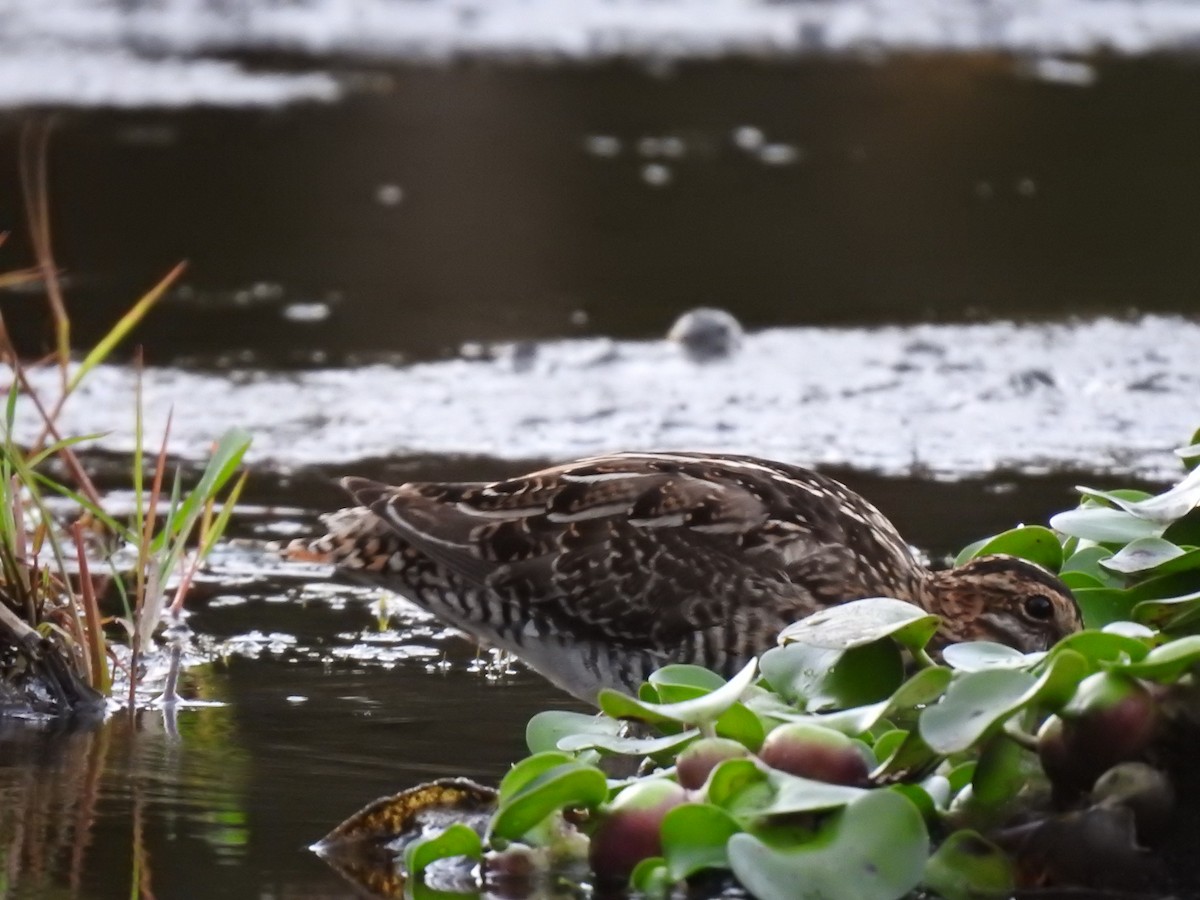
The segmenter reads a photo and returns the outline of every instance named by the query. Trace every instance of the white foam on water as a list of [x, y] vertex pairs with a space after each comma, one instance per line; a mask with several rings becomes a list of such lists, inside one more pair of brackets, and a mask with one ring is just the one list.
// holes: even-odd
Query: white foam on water
[[[265, 466], [343, 465], [368, 458], [423, 453], [484, 454], [501, 458], [567, 458], [620, 449], [698, 449], [755, 454], [808, 464], [843, 465], [896, 474], [919, 468], [944, 476], [964, 476], [1008, 468], [1031, 472], [1062, 468], [1123, 472], [1174, 480], [1181, 470], [1170, 449], [1185, 443], [1200, 421], [1200, 323], [1176, 317], [1150, 316], [1130, 321], [1103, 319], [1079, 323], [938, 325], [852, 329], [788, 328], [747, 335], [737, 355], [705, 365], [691, 361], [672, 343], [574, 340], [542, 344], [519, 356], [499, 352], [492, 358], [279, 373], [251, 371], [218, 374], [149, 367], [144, 376], [147, 435], [159, 435], [172, 408], [171, 452], [184, 458], [202, 459], [223, 430], [241, 425], [255, 436], [249, 459]], [[105, 433], [95, 445], [122, 453], [133, 448], [133, 372], [126, 367], [100, 366], [67, 405], [61, 425], [64, 434]], [[17, 412], [16, 437], [28, 441], [40, 430], [36, 411], [22, 400]], [[39, 370], [32, 377], [52, 399], [57, 374]]]

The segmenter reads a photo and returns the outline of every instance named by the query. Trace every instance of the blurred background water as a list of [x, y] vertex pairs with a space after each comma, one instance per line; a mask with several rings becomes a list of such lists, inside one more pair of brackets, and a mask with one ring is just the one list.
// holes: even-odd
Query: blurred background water
[[[331, 478], [346, 471], [394, 479], [502, 477], [547, 460], [620, 448], [687, 447], [758, 453], [826, 468], [875, 500], [915, 544], [938, 556], [978, 537], [1072, 504], [1077, 480], [1103, 485], [1167, 481], [1199, 413], [1200, 83], [1192, 50], [1200, 33], [1200, 5], [1180, 2], [753, 2], [749, 0], [308, 0], [0, 0], [0, 232], [0, 271], [30, 263], [16, 162], [22, 128], [47, 119], [54, 241], [80, 348], [96, 340], [136, 298], [181, 259], [188, 271], [141, 327], [149, 434], [157, 434], [174, 408], [173, 455], [195, 461], [230, 424], [253, 432], [252, 481], [234, 524], [236, 543], [220, 551], [193, 604], [196, 647], [187, 693], [208, 703], [77, 734], [6, 724], [0, 738], [0, 895], [128, 894], [132, 858], [143, 859], [143, 888], [159, 897], [346, 896], [348, 887], [303, 849], [363, 802], [440, 774], [495, 779], [522, 750], [524, 722], [534, 710], [572, 702], [521, 669], [505, 669], [409, 607], [356, 588], [280, 571], [263, 544], [316, 528], [315, 514], [341, 502]], [[132, 439], [132, 345], [95, 373], [64, 413], [69, 431], [102, 432], [88, 458], [103, 487], [119, 492]], [[701, 305], [729, 310], [747, 330], [729, 358], [698, 363], [665, 336], [676, 316]], [[39, 288], [0, 290], [0, 311], [15, 342], [31, 357], [52, 347]], [[18, 435], [38, 428], [31, 409], [18, 408]]]

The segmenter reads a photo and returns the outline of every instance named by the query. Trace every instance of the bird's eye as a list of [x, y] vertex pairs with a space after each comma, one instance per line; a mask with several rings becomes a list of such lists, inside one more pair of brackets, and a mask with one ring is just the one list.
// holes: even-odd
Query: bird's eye
[[1030, 618], [1041, 621], [1046, 621], [1052, 619], [1054, 614], [1054, 606], [1051, 600], [1045, 595], [1038, 594], [1029, 597], [1024, 602], [1024, 611]]

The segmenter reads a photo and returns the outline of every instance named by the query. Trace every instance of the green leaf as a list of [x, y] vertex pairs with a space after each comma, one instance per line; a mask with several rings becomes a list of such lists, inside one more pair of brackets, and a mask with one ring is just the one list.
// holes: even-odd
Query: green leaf
[[1053, 531], [1041, 526], [1022, 526], [1004, 532], [971, 546], [972, 551], [968, 557], [965, 550], [956, 560], [956, 565], [960, 565], [973, 558], [997, 554], [1003, 554], [1018, 557], [1034, 563], [1052, 572], [1057, 572], [1063, 563], [1062, 545]]
[[1065, 560], [1058, 576], [1063, 577], [1076, 572], [1088, 575], [1100, 582], [1102, 586], [1121, 586], [1122, 580], [1099, 564], [1104, 560], [1110, 558], [1113, 554], [1112, 550], [1103, 546], [1092, 544], [1075, 551]]
[[1075, 597], [1080, 609], [1085, 627], [1089, 629], [1102, 628], [1113, 622], [1131, 620], [1137, 600], [1136, 595], [1127, 590], [1116, 588], [1086, 588], [1073, 591]]
[[[658, 702], [665, 703], [675, 702], [717, 690], [725, 684], [725, 680], [715, 672], [700, 666], [685, 664], [669, 664], [651, 673], [648, 680], [656, 689]], [[679, 697], [675, 695], [677, 688], [684, 688]]]
[[865, 645], [889, 637], [913, 651], [922, 650], [938, 628], [939, 618], [913, 604], [893, 598], [874, 597], [841, 604], [817, 612], [787, 627], [779, 636], [780, 643], [801, 642], [814, 647], [832, 649], [848, 649]]
[[587, 749], [596, 749], [614, 754], [643, 757], [650, 756], [673, 750], [678, 751], [698, 737], [700, 733], [698, 729], [689, 729], [679, 733], [660, 737], [638, 738], [607, 734], [574, 734], [565, 736], [558, 741], [558, 749], [567, 752], [575, 752]]
[[621, 730], [620, 723], [600, 716], [569, 711], [548, 710], [535, 714], [529, 721], [526, 728], [526, 743], [531, 753], [536, 754], [547, 751], [559, 750], [558, 742], [563, 738], [574, 735], [599, 735], [616, 736]]
[[1012, 864], [1005, 853], [977, 832], [969, 830], [959, 830], [948, 836], [926, 864], [922, 885], [946, 900], [999, 900], [1012, 895], [1017, 883]]
[[542, 774], [554, 768], [574, 761], [570, 755], [556, 750], [537, 753], [515, 764], [502, 779], [498, 788], [498, 801], [503, 802]]
[[810, 711], [849, 708], [879, 701], [887, 697], [902, 683], [904, 675], [903, 661], [896, 643], [886, 639], [845, 650], [834, 650], [812, 646], [805, 643], [793, 643], [769, 650], [760, 658], [762, 674], [776, 692], [786, 700]]
[[701, 724], [715, 720], [736, 703], [754, 681], [757, 673], [757, 660], [751, 660], [739, 673], [718, 689], [697, 698], [666, 704], [648, 703], [625, 695], [611, 689], [602, 689], [598, 698], [601, 709], [612, 718], [633, 718], [653, 722], [676, 722], [686, 725]]
[[1019, 710], [1036, 702], [1053, 709], [1070, 699], [1074, 686], [1091, 671], [1086, 660], [1078, 653], [1068, 650], [1051, 657], [1041, 677], [1036, 679], [1028, 672], [1006, 669], [992, 669], [958, 675], [938, 704], [924, 709], [918, 722], [921, 736], [937, 752], [947, 754], [967, 750]]
[[688, 803], [668, 811], [661, 825], [662, 848], [671, 881], [677, 882], [707, 868], [729, 868], [726, 846], [729, 838], [742, 830], [737, 821], [725, 811], [713, 805]]
[[1149, 600], [1138, 603], [1133, 609], [1130, 617], [1136, 622], [1164, 630], [1168, 630], [1178, 625], [1183, 618], [1188, 617], [1200, 607], [1200, 591], [1173, 597]]
[[656, 856], [641, 860], [634, 868], [630, 875], [629, 881], [630, 885], [641, 897], [650, 898], [664, 898], [670, 895], [671, 882], [664, 858]]
[[1121, 634], [1116, 631], [1103, 631], [1085, 630], [1071, 635], [1057, 643], [1050, 652], [1051, 656], [1068, 650], [1081, 654], [1095, 668], [1099, 663], [1113, 661], [1139, 660], [1146, 656], [1150, 649], [1149, 645], [1143, 640]]
[[[1185, 555], [1185, 551], [1171, 542], [1155, 537], [1145, 537], [1131, 542], [1114, 555], [1100, 563], [1106, 569], [1128, 575], [1157, 569], [1164, 564]], [[1200, 565], [1200, 553], [1197, 553], [1197, 565]]]
[[989, 641], [971, 641], [962, 643], [948, 645], [943, 651], [943, 659], [947, 665], [956, 670], [968, 672], [997, 668], [1018, 668], [1028, 665], [1027, 655], [1009, 646]]
[[744, 795], [734, 798], [729, 810], [735, 816], [751, 816], [758, 817], [785, 816], [836, 808], [851, 802], [868, 792], [863, 788], [841, 785], [805, 778], [770, 768], [767, 772], [767, 783], [771, 789], [771, 796], [765, 804], [761, 805], [755, 800], [746, 800]]
[[404, 865], [409, 876], [417, 877], [433, 862], [440, 859], [458, 857], [466, 857], [476, 860], [482, 859], [482, 844], [478, 833], [468, 825], [457, 821], [436, 835], [419, 838], [406, 846], [404, 856]]
[[1145, 520], [1165, 525], [1182, 517], [1200, 504], [1200, 469], [1194, 469], [1179, 483], [1167, 491], [1145, 499], [1133, 501], [1128, 500], [1113, 492], [1104, 492], [1082, 487], [1077, 489], [1090, 496], [1103, 498], [1123, 510]]
[[749, 834], [734, 834], [728, 842], [729, 863], [739, 881], [759, 900], [897, 900], [919, 884], [929, 851], [929, 840], [923, 819], [916, 806], [898, 793], [885, 790], [867, 793], [831, 819], [822, 828], [817, 840], [792, 847], [771, 846]]
[[1192, 635], [1176, 639], [1151, 651], [1138, 661], [1115, 664], [1109, 667], [1128, 675], [1168, 683], [1176, 682], [1182, 674], [1200, 663], [1200, 635]]
[[1162, 536], [1166, 539], [1181, 546], [1195, 546], [1200, 545], [1200, 509], [1194, 509], [1167, 527]]
[[1050, 523], [1053, 528], [1063, 534], [1101, 543], [1114, 543], [1125, 544], [1140, 538], [1160, 536], [1164, 527], [1124, 511], [1105, 507], [1089, 507], [1058, 513], [1051, 518]]
[[594, 808], [608, 799], [608, 784], [605, 775], [599, 769], [572, 761], [554, 767], [542, 772], [505, 798], [503, 797], [489, 827], [489, 838], [495, 836], [516, 841], [551, 814], [565, 808]]
[[894, 693], [888, 700], [853, 709], [815, 716], [797, 716], [792, 720], [811, 721], [853, 736], [867, 732], [882, 720], [932, 703], [942, 695], [951, 681], [953, 672], [944, 666], [935, 666], [919, 670]]
[[714, 768], [707, 783], [707, 796], [709, 803], [726, 809], [741, 792], [750, 785], [766, 783], [766, 773], [754, 760], [746, 758], [736, 758], [723, 761]]

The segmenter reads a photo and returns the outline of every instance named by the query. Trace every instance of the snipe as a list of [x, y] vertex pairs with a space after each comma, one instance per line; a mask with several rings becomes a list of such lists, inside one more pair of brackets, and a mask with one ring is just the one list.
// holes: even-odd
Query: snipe
[[514, 653], [561, 688], [591, 702], [605, 685], [630, 690], [656, 668], [671, 662], [697, 663], [728, 675], [774, 643], [781, 628], [823, 607], [875, 595], [909, 600], [943, 617], [934, 647], [955, 641], [987, 638], [1027, 651], [1041, 650], [1082, 626], [1076, 603], [1065, 584], [1033, 564], [1004, 555], [978, 558], [957, 569], [933, 572], [923, 566], [889, 521], [865, 499], [829, 477], [798, 467], [751, 457], [671, 452], [618, 454], [589, 458], [495, 483], [415, 483], [393, 486], [351, 477], [342, 482], [359, 505], [326, 516], [327, 536], [291, 542], [289, 557], [323, 561], [374, 579], [465, 632]]

